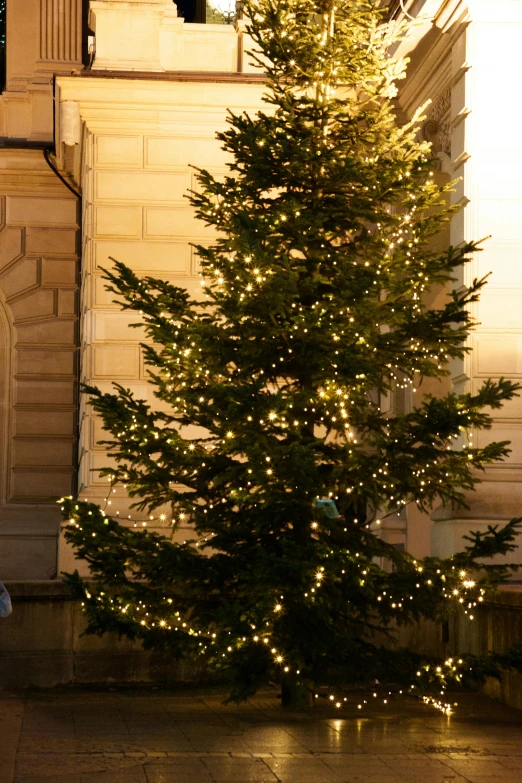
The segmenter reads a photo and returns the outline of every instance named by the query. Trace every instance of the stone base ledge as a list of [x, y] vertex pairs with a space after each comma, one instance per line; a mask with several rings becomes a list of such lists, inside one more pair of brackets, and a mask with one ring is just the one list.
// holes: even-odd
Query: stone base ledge
[[84, 635], [86, 624], [79, 602], [71, 597], [67, 584], [60, 580], [42, 580], [33, 582], [5, 582], [12, 598], [13, 612], [9, 618], [0, 621], [0, 688], [49, 687], [72, 684], [129, 683], [155, 683], [174, 684], [200, 681], [204, 675], [203, 668], [181, 661], [176, 661], [168, 655], [146, 651], [140, 645], [110, 634], [99, 637], [95, 635]]
[[[85, 621], [79, 602], [73, 599], [66, 583], [60, 580], [44, 580], [32, 582], [6, 582], [13, 604], [13, 614], [0, 622], [0, 688], [50, 687], [79, 684], [160, 684], [169, 685], [209, 681], [205, 667], [174, 660], [169, 655], [146, 651], [138, 644], [111, 634], [102, 636], [84, 635]], [[424, 654], [445, 656], [465, 652], [481, 655], [489, 651], [501, 652], [522, 640], [522, 585], [510, 585], [488, 600], [481, 608], [473, 622], [464, 617], [454, 619], [449, 625], [449, 640], [443, 640], [440, 625], [432, 622], [423, 622], [400, 630], [397, 643]], [[486, 682], [485, 693], [522, 710], [522, 674], [506, 672], [500, 682], [493, 680]]]

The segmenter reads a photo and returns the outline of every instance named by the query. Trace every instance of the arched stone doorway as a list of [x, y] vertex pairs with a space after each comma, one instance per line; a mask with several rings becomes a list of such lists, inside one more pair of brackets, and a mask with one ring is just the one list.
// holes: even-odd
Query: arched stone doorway
[[57, 547], [60, 516], [56, 501], [62, 494], [74, 492], [76, 477], [77, 407], [76, 391], [78, 346], [77, 321], [79, 205], [77, 199], [60, 181], [46, 163], [41, 149], [0, 149], [0, 334], [0, 580], [42, 580], [56, 577]]

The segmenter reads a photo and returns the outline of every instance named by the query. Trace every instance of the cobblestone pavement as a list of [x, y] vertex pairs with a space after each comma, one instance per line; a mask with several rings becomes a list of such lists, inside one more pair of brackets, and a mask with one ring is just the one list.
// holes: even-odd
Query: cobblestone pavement
[[414, 701], [400, 696], [386, 705], [373, 702], [362, 712], [349, 705], [338, 713], [326, 703], [309, 713], [293, 713], [279, 709], [275, 690], [263, 693], [244, 705], [222, 706], [222, 695], [216, 691], [97, 690], [60, 690], [13, 694], [0, 691], [0, 783], [466, 783], [522, 783], [522, 713], [480, 696], [460, 697], [456, 713], [448, 717]]

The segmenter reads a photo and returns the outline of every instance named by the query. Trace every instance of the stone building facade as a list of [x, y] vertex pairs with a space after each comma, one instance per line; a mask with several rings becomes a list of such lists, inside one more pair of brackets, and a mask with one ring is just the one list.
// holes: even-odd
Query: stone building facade
[[[458, 391], [476, 391], [485, 379], [504, 377], [519, 381], [521, 377], [522, 323], [522, 223], [520, 216], [522, 208], [521, 153], [515, 129], [520, 121], [520, 107], [511, 97], [511, 85], [517, 83], [522, 71], [517, 42], [522, 31], [522, 2], [515, 0], [406, 0], [395, 4], [397, 16], [406, 12], [417, 20], [412, 36], [403, 43], [402, 49], [410, 58], [407, 81], [400, 86], [399, 101], [405, 116], [410, 117], [417, 107], [432, 99], [424, 129], [439, 156], [441, 172], [456, 182], [453, 199], [463, 207], [452, 222], [449, 240], [453, 245], [486, 237], [482, 250], [465, 269], [461, 284], [490, 274], [489, 281], [473, 311], [479, 325], [470, 338], [471, 353], [452, 367], [452, 386]], [[520, 515], [522, 506], [522, 399], [518, 397], [495, 412], [493, 427], [474, 436], [479, 447], [489, 440], [511, 440], [511, 456], [505, 461], [488, 468], [476, 490], [469, 498], [469, 509], [437, 508], [428, 520], [420, 520], [420, 529], [430, 527], [430, 552], [444, 557], [460, 548], [464, 534]], [[411, 513], [408, 538], [416, 536]]]
[[53, 75], [81, 68], [82, 0], [64, 0], [60, 4], [45, 0], [27, 0], [20, 4], [11, 0], [7, 5], [7, 42], [4, 86], [0, 99], [0, 569], [5, 579], [48, 579], [57, 576], [57, 533], [59, 518], [53, 496], [75, 490], [77, 469], [77, 312], [79, 241], [79, 197], [66, 186], [52, 169], [47, 157], [53, 143]]
[[[137, 333], [127, 325], [136, 318], [120, 311], [104, 288], [101, 271], [116, 257], [138, 272], [161, 276], [194, 291], [199, 284], [198, 268], [189, 243], [211, 241], [213, 234], [195, 219], [184, 193], [195, 184], [191, 162], [221, 173], [226, 161], [214, 134], [225, 126], [227, 109], [255, 112], [261, 105], [262, 78], [247, 58], [249, 43], [242, 21], [233, 26], [183, 22], [171, 0], [24, 0], [8, 0], [6, 89], [0, 96], [0, 264], [0, 575], [5, 579], [48, 579], [73, 565], [71, 554], [59, 539], [59, 515], [52, 496], [78, 491], [91, 500], [104, 501], [107, 486], [98, 471], [109, 462], [99, 443], [101, 432], [98, 420], [77, 398], [77, 380], [92, 382], [107, 390], [115, 379], [147, 398], [150, 394]], [[522, 377], [522, 242], [520, 153], [516, 130], [519, 110], [511, 95], [520, 70], [517, 41], [522, 31], [522, 0], [404, 0], [390, 3], [392, 15], [408, 14], [418, 20], [413, 32], [400, 48], [412, 58], [406, 81], [401, 84], [397, 107], [406, 119], [429, 98], [433, 99], [422, 132], [434, 145], [442, 178], [459, 179], [454, 196], [464, 207], [451, 226], [451, 243], [492, 235], [461, 281], [493, 271], [476, 313], [481, 324], [472, 337], [473, 353], [451, 369], [454, 388], [474, 390], [485, 377]], [[496, 413], [491, 438], [513, 441], [510, 460], [489, 469], [467, 512], [435, 508], [432, 518], [410, 511], [382, 533], [417, 555], [452, 553], [466, 532], [518, 515], [522, 491], [522, 403], [519, 398]], [[126, 519], [130, 513], [124, 496], [114, 496], [110, 507]]]

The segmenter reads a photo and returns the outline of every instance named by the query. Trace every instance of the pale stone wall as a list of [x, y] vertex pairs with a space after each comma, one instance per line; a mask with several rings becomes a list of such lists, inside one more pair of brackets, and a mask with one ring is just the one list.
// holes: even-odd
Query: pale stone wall
[[[78, 479], [76, 443], [78, 400], [75, 383], [78, 371], [76, 312], [78, 221], [76, 198], [53, 174], [39, 150], [0, 150], [0, 575], [5, 579], [46, 579], [56, 574], [59, 512], [52, 498], [75, 490]], [[131, 382], [147, 396], [149, 392], [137, 333], [127, 329], [128, 319], [117, 311], [103, 287], [100, 268], [112, 252], [139, 271], [158, 274], [196, 288], [199, 282], [189, 240], [202, 238], [203, 227], [196, 226], [182, 193], [194, 183], [188, 160], [220, 168], [224, 165], [214, 141], [215, 130], [223, 125], [227, 105], [240, 109], [248, 104], [251, 86], [231, 100], [235, 87], [218, 86], [215, 99], [213, 83], [195, 87], [187, 83], [180, 94], [164, 86], [114, 82], [112, 92], [101, 82], [82, 82], [87, 103], [93, 99], [94, 111], [84, 124], [83, 144], [63, 148], [61, 130], [68, 129], [68, 142], [82, 141], [77, 107], [69, 102], [68, 121], [58, 131], [57, 143], [62, 167], [84, 188], [82, 221], [84, 252], [82, 342], [83, 379], [109, 388], [111, 379]], [[53, 75], [80, 73], [82, 0], [9, 0], [7, 12], [7, 85], [0, 97], [0, 136], [21, 142], [53, 142]], [[252, 70], [245, 59], [243, 30], [224, 26], [184, 25], [171, 0], [91, 2], [90, 24], [96, 30], [97, 50], [93, 69], [171, 70], [223, 72], [233, 83], [239, 70]], [[107, 459], [96, 443], [102, 434], [99, 425], [87, 411], [83, 423], [79, 482], [100, 501], [105, 493], [96, 472]], [[186, 94], [190, 108], [183, 109]]]
[[[74, 148], [77, 162], [69, 160], [68, 169], [79, 171], [84, 204], [81, 324], [81, 380], [109, 391], [114, 380], [133, 390], [137, 396], [155, 403], [139, 343], [145, 338], [143, 333], [128, 327], [138, 316], [122, 312], [104, 286], [102, 267], [111, 268], [110, 255], [130, 266], [135, 272], [161, 277], [199, 296], [200, 280], [197, 259], [191, 243], [210, 243], [215, 234], [197, 219], [186, 198], [189, 189], [198, 187], [191, 164], [202, 165], [217, 175], [226, 173], [226, 157], [214, 135], [226, 126], [227, 110], [255, 112], [260, 106], [262, 87], [258, 81], [239, 75], [209, 82], [204, 74], [189, 81], [173, 74], [169, 81], [85, 77], [61, 78], [57, 81], [58, 114], [64, 101], [77, 103], [83, 126], [82, 142]], [[79, 485], [82, 497], [103, 503], [107, 493], [107, 479], [100, 479], [99, 470], [110, 464], [105, 449], [97, 443], [104, 435], [98, 420], [84, 401], [81, 410]], [[108, 510], [126, 519], [129, 513], [128, 504], [119, 487]], [[67, 570], [72, 564], [68, 548], [61, 547], [60, 570]], [[157, 514], [149, 525], [158, 526]], [[133, 522], [144, 518], [132, 513]], [[65, 149], [57, 138], [58, 150]]]
[[96, 37], [93, 70], [146, 71], [245, 72], [259, 71], [248, 56], [247, 52], [252, 46], [250, 37], [246, 34], [244, 23], [240, 21], [236, 26], [219, 24], [185, 24], [183, 19], [177, 16], [177, 8], [171, 0], [90, 0], [89, 24]]
[[[226, 158], [214, 135], [226, 127], [227, 110], [255, 112], [262, 106], [263, 79], [246, 54], [252, 44], [241, 21], [236, 26], [184, 24], [170, 0], [90, 0], [90, 26], [95, 32], [95, 56], [92, 71], [75, 78], [57, 78], [56, 109], [56, 147], [59, 166], [73, 177], [82, 191], [83, 215], [80, 380], [108, 391], [117, 380], [140, 397], [155, 403], [140, 345], [145, 335], [128, 327], [137, 317], [121, 311], [105, 288], [102, 269], [112, 267], [111, 256], [128, 264], [135, 272], [163, 278], [197, 295], [200, 288], [198, 263], [191, 243], [210, 243], [215, 234], [196, 218], [186, 198], [189, 189], [198, 188], [192, 164], [205, 167], [218, 176], [226, 172]], [[80, 445], [79, 494], [104, 505], [107, 497], [107, 479], [100, 479], [100, 470], [111, 464], [105, 449], [98, 443], [105, 435], [99, 421], [83, 398], [80, 407]], [[115, 490], [107, 510], [132, 524], [141, 524], [146, 517], [131, 511], [123, 489]], [[58, 570], [76, 568], [71, 549], [61, 540]], [[166, 532], [157, 514], [146, 523]], [[188, 533], [180, 528], [176, 533], [182, 540]]]
[[0, 149], [0, 481], [0, 572], [3, 578], [49, 578], [55, 574], [59, 513], [53, 498], [72, 490], [75, 484], [77, 307], [78, 243], [78, 200], [59, 180], [46, 163], [42, 151]]
[[[476, 391], [485, 379], [503, 376], [516, 380], [522, 377], [518, 355], [522, 349], [522, 239], [520, 166], [522, 161], [516, 129], [519, 125], [520, 109], [513, 97], [513, 85], [518, 83], [522, 69], [518, 52], [522, 26], [522, 2], [518, 0], [498, 0], [494, 3], [483, 0], [428, 0], [421, 9], [431, 17], [403, 47], [412, 49], [407, 82], [401, 86], [399, 100], [407, 117], [430, 97], [434, 101], [428, 111], [429, 120], [424, 129], [425, 137], [435, 142], [442, 169], [452, 180], [458, 178], [453, 199], [464, 207], [451, 224], [451, 244], [491, 236], [484, 244], [484, 249], [465, 270], [460, 283], [469, 284], [473, 278], [492, 273], [488, 283], [472, 313], [480, 323], [469, 341], [473, 351], [463, 362], [455, 362], [452, 368], [453, 387], [458, 391]], [[518, 398], [495, 413], [492, 431], [470, 434], [479, 447], [489, 440], [511, 440], [512, 453], [508, 460], [488, 468], [476, 492], [469, 496], [470, 510], [435, 509], [431, 539], [432, 553], [447, 557], [461, 547], [463, 534], [522, 514], [522, 403]], [[421, 538], [425, 539], [429, 521], [414, 514], [412, 521], [422, 529]]]
[[[466, 273], [465, 283], [491, 272], [490, 280], [473, 312], [480, 324], [471, 339], [472, 353], [455, 372], [456, 387], [475, 391], [486, 378], [503, 376], [516, 380], [522, 379], [522, 366], [519, 359], [522, 349], [522, 222], [522, 186], [520, 180], [521, 154], [516, 129], [520, 121], [520, 108], [512, 96], [512, 85], [520, 80], [522, 70], [518, 50], [522, 27], [522, 3], [518, 0], [503, 0], [492, 5], [485, 2], [473, 2], [470, 8], [472, 20], [455, 43], [452, 52], [453, 79], [451, 114], [452, 126], [452, 163], [462, 177], [457, 195], [467, 206], [452, 225], [452, 242], [490, 236]], [[488, 469], [486, 479], [471, 502], [471, 511], [463, 513], [438, 512], [433, 541], [436, 550], [444, 554], [454, 551], [469, 528], [474, 529], [522, 514], [522, 403], [518, 397], [495, 413], [492, 431], [475, 434], [474, 440], [480, 446], [491, 440], [510, 440], [512, 452], [508, 460]]]

